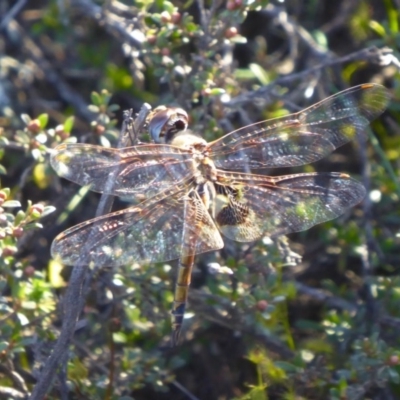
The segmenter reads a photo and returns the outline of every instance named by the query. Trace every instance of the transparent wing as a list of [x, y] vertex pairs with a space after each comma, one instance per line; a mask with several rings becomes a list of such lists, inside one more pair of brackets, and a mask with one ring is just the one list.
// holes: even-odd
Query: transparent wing
[[273, 177], [219, 172], [219, 182], [226, 181], [226, 185], [216, 185], [217, 197], [216, 195], [214, 213], [216, 222], [219, 229], [226, 237], [242, 242], [249, 242], [257, 239], [263, 235], [272, 237], [308, 229], [316, 224], [336, 218], [362, 200], [366, 192], [362, 184], [345, 174], [337, 173], [321, 173], [301, 174]]
[[[176, 193], [164, 193], [162, 198], [155, 198], [124, 210], [105, 215], [77, 225], [65, 231], [56, 237], [52, 244], [51, 252], [53, 256], [60, 256], [64, 263], [73, 265], [78, 262], [86, 264], [93, 262], [99, 266], [116, 266], [139, 262], [149, 263], [167, 261], [179, 258], [181, 254], [190, 255], [219, 249], [223, 247], [223, 241], [215, 225], [196, 192], [192, 191], [188, 196], [185, 189]], [[185, 242], [192, 245], [190, 252], [185, 249]], [[183, 238], [183, 231], [187, 237]]]
[[381, 114], [387, 106], [389, 99], [389, 94], [383, 86], [372, 84], [365, 84], [348, 89], [330, 97], [298, 113], [281, 118], [260, 122], [234, 131], [215, 141], [210, 144], [210, 155], [217, 167], [229, 170], [240, 170], [244, 171], [248, 168], [258, 169], [262, 168], [298, 166], [316, 161], [324, 157], [338, 147], [353, 139], [364, 131], [369, 122]]
[[193, 168], [192, 157], [187, 151], [172, 146], [152, 144], [119, 149], [115, 149], [83, 144], [62, 144], [55, 148], [51, 156], [51, 164], [59, 175], [80, 185], [88, 185], [92, 191], [130, 198], [148, 198], [176, 184], [193, 175]]

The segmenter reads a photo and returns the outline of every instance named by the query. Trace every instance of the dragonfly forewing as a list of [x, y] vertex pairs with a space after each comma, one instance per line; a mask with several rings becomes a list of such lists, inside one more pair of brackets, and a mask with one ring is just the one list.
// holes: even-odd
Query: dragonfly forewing
[[264, 121], [250, 125], [232, 132], [210, 144], [210, 156], [218, 168], [246, 171], [250, 169], [255, 169], [298, 166], [314, 162], [324, 157], [340, 146], [354, 139], [359, 135], [364, 135], [366, 126], [384, 111], [389, 101], [389, 94], [383, 86], [372, 84], [366, 84], [353, 87], [330, 97], [300, 112], [281, 118]]
[[129, 199], [138, 199], [149, 198], [172, 187], [176, 186], [184, 180], [192, 176], [194, 172], [192, 157], [188, 152], [182, 149], [166, 145], [142, 145], [133, 147], [118, 149], [107, 148], [84, 144], [62, 144], [55, 148], [51, 158], [51, 164], [59, 175], [81, 185], [88, 185], [91, 190], [96, 192], [119, 196]]

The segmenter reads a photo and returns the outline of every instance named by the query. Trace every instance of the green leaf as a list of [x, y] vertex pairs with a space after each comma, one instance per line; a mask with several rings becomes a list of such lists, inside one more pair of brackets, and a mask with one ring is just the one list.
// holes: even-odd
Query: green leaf
[[47, 125], [49, 117], [48, 114], [44, 113], [40, 115], [36, 118], [39, 120], [41, 129], [44, 129]]
[[64, 123], [64, 131], [68, 133], [70, 133], [72, 129], [74, 124], [74, 121], [75, 117], [73, 116], [71, 116], [67, 118]]
[[100, 112], [100, 108], [96, 105], [89, 105], [88, 108], [88, 110], [94, 113], [98, 113]]
[[239, 68], [234, 71], [234, 75], [236, 79], [241, 80], [249, 80], [254, 79], [254, 74], [250, 69], [246, 68]]
[[9, 140], [5, 137], [0, 137], [0, 146], [8, 146], [9, 144]]
[[237, 35], [231, 38], [230, 39], [231, 42], [235, 44], [246, 44], [247, 42], [247, 38], [244, 38], [246, 37], [239, 35]]
[[9, 343], [5, 341], [1, 341], [3, 342], [0, 342], [0, 352], [2, 352], [2, 351], [7, 349], [9, 347]]
[[121, 107], [117, 104], [110, 104], [112, 105], [108, 106], [107, 111], [111, 113], [112, 113], [119, 110], [120, 108]]
[[175, 10], [175, 6], [172, 3], [168, 1], [164, 1], [163, 4], [163, 6], [164, 10], [168, 11], [171, 15]]
[[34, 222], [30, 223], [26, 225], [25, 226], [24, 228], [27, 232], [27, 230], [38, 229], [42, 229], [43, 227], [43, 225], [37, 222]]
[[300, 372], [301, 370], [302, 369], [297, 366], [288, 362], [282, 361], [276, 361], [275, 364], [278, 367], [285, 371], [285, 372], [292, 373]]
[[258, 79], [261, 84], [266, 85], [270, 82], [269, 76], [265, 69], [260, 66], [259, 64], [252, 63], [249, 65], [249, 69], [253, 72], [254, 76]]
[[390, 379], [393, 383], [398, 384], [400, 383], [400, 376], [398, 372], [393, 368], [389, 368], [388, 373], [389, 373]]
[[27, 144], [30, 142], [30, 136], [25, 133], [24, 131], [18, 130], [15, 135], [15, 140], [20, 143]]
[[41, 219], [42, 218], [52, 213], [56, 210], [56, 207], [52, 206], [45, 206], [41, 215]]
[[221, 95], [226, 93], [226, 91], [224, 89], [220, 88], [214, 88], [212, 89], [211, 89], [209, 93], [210, 93], [211, 96], [216, 96]]
[[87, 194], [89, 192], [89, 188], [86, 186], [84, 186], [79, 189], [77, 193], [71, 200], [63, 213], [61, 213], [57, 220], [57, 224], [60, 224], [64, 222], [68, 216], [79, 204]]
[[2, 165], [0, 163], [0, 174], [2, 175], [6, 175], [7, 173], [7, 172], [6, 168]]
[[34, 148], [36, 149], [32, 149], [31, 152], [32, 157], [37, 161], [38, 161], [42, 158], [42, 154], [40, 149], [38, 148]]
[[194, 23], [190, 22], [186, 24], [186, 30], [190, 33], [196, 32], [198, 30], [198, 26]]
[[378, 21], [372, 20], [369, 23], [369, 27], [378, 35], [382, 37], [386, 36], [385, 35], [385, 30], [384, 26], [377, 22]]
[[100, 140], [100, 144], [104, 147], [110, 148], [111, 146], [111, 144], [109, 140], [103, 135], [99, 138]]
[[318, 44], [326, 50], [328, 50], [328, 42], [327, 37], [323, 31], [319, 30], [315, 30], [313, 33], [313, 35]]
[[275, 296], [272, 301], [274, 303], [278, 303], [282, 302], [286, 300], [286, 297], [282, 295], [278, 295], [280, 296]]
[[50, 184], [51, 179], [49, 174], [48, 173], [47, 164], [43, 163], [39, 163], [34, 167], [32, 175], [33, 179], [38, 188], [42, 189], [46, 189]]
[[21, 118], [26, 125], [28, 125], [31, 120], [30, 116], [27, 114], [21, 114]]
[[[110, 100], [112, 95], [108, 90], [104, 89], [101, 92], [101, 97], [102, 101], [101, 105], [106, 105], [108, 104]], [[131, 78], [129, 73], [125, 71], [124, 72], [127, 76], [128, 74], [131, 81], [132, 81], [132, 78]]]
[[51, 285], [55, 288], [60, 288], [65, 286], [65, 282], [62, 277], [62, 273], [63, 265], [58, 261], [60, 260], [50, 260], [48, 266], [48, 278]]
[[17, 213], [15, 218], [14, 225], [18, 226], [26, 217], [26, 213], [22, 210], [19, 210]]
[[93, 105], [98, 106], [102, 105], [102, 99], [98, 92], [92, 92], [91, 95], [91, 101]]
[[2, 207], [11, 207], [9, 208], [21, 207], [21, 205], [19, 201], [15, 200], [9, 200], [5, 202], [2, 205]]

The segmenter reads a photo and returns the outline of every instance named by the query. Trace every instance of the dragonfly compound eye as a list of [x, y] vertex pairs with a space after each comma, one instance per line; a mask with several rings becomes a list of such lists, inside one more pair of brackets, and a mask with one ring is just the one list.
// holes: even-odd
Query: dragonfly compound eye
[[186, 130], [188, 123], [188, 115], [182, 108], [160, 106], [155, 109], [149, 120], [149, 132], [154, 142], [159, 143], [161, 142], [163, 137], [165, 142], [168, 142], [171, 137], [177, 132]]

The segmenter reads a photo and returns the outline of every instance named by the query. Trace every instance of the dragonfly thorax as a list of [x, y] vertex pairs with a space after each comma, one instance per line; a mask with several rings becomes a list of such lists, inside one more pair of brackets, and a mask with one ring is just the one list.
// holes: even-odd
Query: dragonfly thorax
[[168, 144], [178, 147], [186, 149], [191, 150], [198, 153], [203, 153], [207, 146], [207, 142], [201, 136], [194, 132], [190, 130], [186, 130], [182, 131], [177, 131], [170, 139]]
[[194, 166], [193, 166], [197, 173], [195, 175], [195, 180], [197, 185], [203, 184], [207, 181], [216, 181], [217, 174], [215, 164], [208, 156], [208, 144], [205, 139], [204, 139], [192, 131], [189, 130], [177, 132], [171, 141], [171, 145], [188, 150], [192, 152]]

